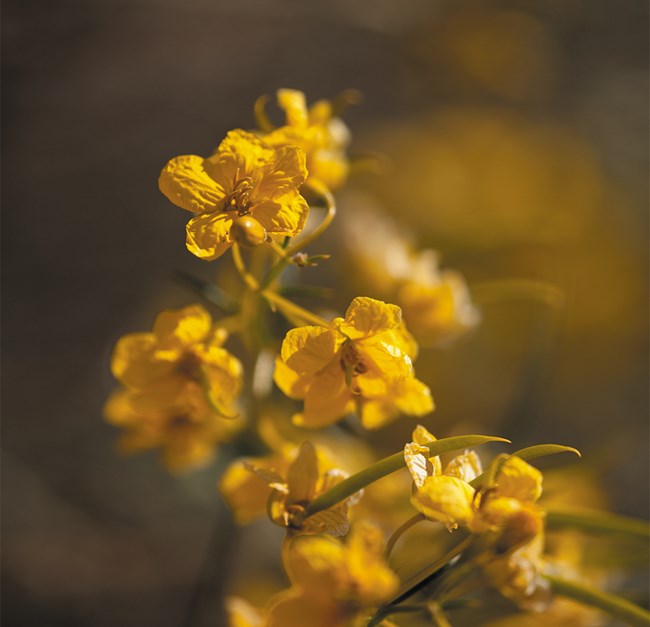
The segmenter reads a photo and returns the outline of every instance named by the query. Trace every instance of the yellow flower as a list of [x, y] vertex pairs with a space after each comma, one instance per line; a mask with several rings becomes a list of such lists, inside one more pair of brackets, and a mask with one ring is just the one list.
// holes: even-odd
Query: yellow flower
[[239, 423], [231, 419], [236, 413], [235, 401], [242, 387], [242, 367], [239, 361], [220, 345], [227, 339], [224, 330], [213, 331], [211, 317], [203, 307], [195, 305], [176, 311], [164, 311], [156, 318], [152, 332], [126, 335], [117, 342], [111, 361], [112, 373], [124, 386], [111, 396], [105, 407], [106, 420], [126, 430], [119, 447], [126, 452], [162, 447], [165, 466], [174, 471], [188, 469], [205, 463], [212, 458], [216, 444], [229, 439], [239, 427]]
[[220, 490], [240, 523], [248, 522], [266, 511], [274, 523], [293, 530], [312, 534], [325, 532], [335, 535], [345, 535], [349, 527], [347, 515], [349, 506], [358, 502], [361, 492], [324, 511], [302, 520], [302, 514], [306, 505], [320, 494], [328, 490], [347, 477], [348, 473], [335, 467], [322, 449], [317, 449], [309, 442], [303, 442], [298, 449], [264, 458], [236, 460], [226, 471], [220, 483]]
[[334, 115], [332, 103], [323, 99], [315, 103], [308, 109], [306, 104], [305, 95], [300, 91], [288, 89], [280, 89], [277, 93], [278, 106], [286, 112], [286, 125], [276, 129], [264, 136], [264, 140], [272, 145], [281, 146], [291, 145], [300, 147], [306, 153], [309, 178], [317, 180], [331, 190], [335, 190], [344, 183], [348, 175], [349, 167], [345, 152], [350, 140], [349, 130], [340, 118]]
[[166, 468], [174, 473], [201, 467], [213, 459], [215, 448], [219, 443], [229, 440], [240, 427], [240, 421], [218, 417], [208, 404], [203, 389], [195, 382], [178, 379], [171, 384], [168, 380], [152, 384], [145, 390], [134, 390], [120, 389], [110, 397], [105, 406], [104, 413], [108, 422], [125, 430], [118, 443], [120, 451], [129, 453], [156, 448], [162, 448], [162, 461]]
[[353, 527], [345, 545], [328, 536], [299, 536], [292, 541], [286, 553], [285, 568], [292, 584], [290, 589], [279, 594], [272, 600], [266, 622], [267, 627], [302, 627], [306, 625], [317, 627], [351, 627], [371, 609], [389, 600], [396, 592], [399, 582], [397, 577], [388, 567], [383, 558], [384, 541], [381, 532], [371, 525], [361, 523]]
[[[418, 382], [414, 383], [412, 361], [417, 352], [417, 346], [403, 325], [400, 308], [370, 298], [360, 297], [353, 300], [344, 318], [335, 318], [327, 328], [311, 326], [290, 330], [283, 342], [280, 356], [276, 362], [274, 379], [281, 390], [293, 399], [304, 399], [304, 411], [294, 416], [294, 423], [309, 427], [321, 427], [332, 423], [359, 407], [361, 421], [368, 428], [378, 427], [401, 410], [419, 416], [432, 411], [433, 404], [428, 387]], [[365, 409], [369, 403], [379, 403], [374, 407], [370, 406], [367, 416]], [[392, 396], [397, 389], [399, 393], [397, 399]]]
[[296, 236], [303, 228], [310, 209], [298, 190], [307, 177], [304, 152], [295, 146], [271, 146], [253, 134], [240, 130], [234, 130], [229, 132], [214, 154], [206, 159], [193, 155], [176, 157], [167, 163], [159, 178], [159, 188], [172, 203], [195, 214], [187, 225], [187, 249], [199, 258], [211, 261], [222, 255], [236, 241], [244, 245], [255, 245], [263, 242], [271, 235]]
[[420, 424], [413, 432], [413, 442], [405, 445], [404, 452], [405, 462], [414, 480], [415, 489], [411, 501], [415, 508], [429, 519], [443, 522], [450, 531], [460, 526], [470, 526], [475, 515], [474, 505], [475, 491], [469, 482], [482, 472], [481, 459], [472, 451], [467, 451], [451, 460], [443, 470], [439, 456], [431, 456], [429, 450], [425, 445], [437, 439]]
[[[359, 269], [359, 280], [370, 286], [381, 297], [392, 299], [402, 310], [405, 322], [420, 344], [429, 345], [445, 345], [470, 331], [480, 322], [480, 314], [473, 304], [465, 281], [461, 273], [451, 270], [440, 270], [437, 253], [430, 249], [416, 251], [411, 241], [400, 233], [396, 225], [389, 219], [361, 207], [351, 214], [344, 216], [345, 226], [344, 231], [350, 254]], [[368, 225], [372, 220], [373, 228], [369, 232]]]

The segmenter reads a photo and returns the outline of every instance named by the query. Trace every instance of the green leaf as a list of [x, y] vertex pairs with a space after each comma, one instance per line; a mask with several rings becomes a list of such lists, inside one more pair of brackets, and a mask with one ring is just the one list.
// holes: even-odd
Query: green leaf
[[519, 457], [524, 460], [528, 460], [540, 457], [567, 452], [573, 453], [580, 457], [581, 457], [581, 453], [575, 448], [567, 446], [552, 444], [543, 444], [527, 447], [519, 450], [511, 454]]
[[597, 608], [615, 618], [635, 627], [647, 627], [650, 623], [650, 614], [644, 609], [622, 597], [594, 589], [587, 586], [549, 575], [543, 575], [550, 583], [554, 593]]
[[552, 509], [547, 512], [546, 519], [546, 524], [548, 528], [577, 527], [585, 531], [604, 532], [612, 532], [638, 536], [646, 538], [650, 535], [650, 525], [647, 521], [596, 510], [556, 510]]

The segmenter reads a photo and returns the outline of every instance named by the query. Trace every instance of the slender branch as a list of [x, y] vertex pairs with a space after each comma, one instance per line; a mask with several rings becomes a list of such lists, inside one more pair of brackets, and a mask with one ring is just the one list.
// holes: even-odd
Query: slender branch
[[543, 575], [550, 583], [554, 593], [570, 598], [581, 603], [595, 607], [615, 618], [635, 627], [647, 627], [650, 623], [650, 614], [643, 608], [619, 596], [593, 589], [587, 586], [551, 575]]
[[586, 531], [605, 532], [616, 532], [639, 536], [647, 539], [650, 534], [650, 526], [647, 521], [594, 510], [550, 510], [546, 513], [546, 526], [551, 527], [577, 527]]
[[387, 542], [384, 554], [384, 559], [387, 561], [396, 543], [405, 532], [416, 524], [426, 519], [423, 514], [417, 514], [410, 518], [395, 530]]
[[316, 229], [311, 233], [286, 250], [285, 253], [288, 257], [297, 252], [321, 236], [330, 225], [336, 214], [336, 207], [334, 197], [324, 184], [311, 181], [306, 184], [325, 200], [327, 211], [326, 216]]
[[240, 276], [249, 289], [255, 291], [259, 289], [259, 284], [255, 278], [247, 271], [241, 253], [239, 245], [234, 242], [231, 248], [233, 262]]
[[265, 289], [260, 293], [264, 298], [279, 309], [282, 313], [292, 321], [292, 318], [297, 318], [316, 326], [329, 327], [329, 323], [321, 317], [286, 299], [275, 292]]

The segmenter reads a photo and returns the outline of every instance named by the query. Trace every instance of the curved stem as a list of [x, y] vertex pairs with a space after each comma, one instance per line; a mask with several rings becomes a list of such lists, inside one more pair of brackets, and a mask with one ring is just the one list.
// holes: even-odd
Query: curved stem
[[588, 531], [622, 533], [640, 536], [647, 539], [650, 534], [650, 526], [647, 521], [594, 510], [568, 510], [564, 511], [551, 509], [546, 512], [546, 523], [548, 527], [576, 527]]
[[650, 623], [650, 613], [633, 603], [619, 596], [596, 590], [578, 583], [565, 580], [552, 575], [543, 575], [550, 583], [554, 593], [597, 608], [615, 618], [635, 627], [647, 627]]
[[269, 95], [260, 95], [255, 102], [253, 110], [255, 119], [261, 131], [268, 132], [274, 131], [275, 127], [268, 117], [265, 108], [269, 100]]
[[417, 514], [410, 518], [395, 530], [387, 542], [384, 554], [384, 559], [387, 561], [395, 545], [402, 535], [409, 529], [419, 522], [425, 520], [424, 514]]
[[321, 236], [324, 231], [329, 227], [336, 214], [336, 207], [334, 198], [332, 194], [326, 186], [319, 182], [311, 181], [306, 184], [325, 200], [327, 211], [325, 218], [314, 231], [286, 250], [285, 253], [288, 257], [297, 252]]
[[275, 292], [266, 289], [261, 291], [261, 295], [268, 301], [277, 307], [280, 312], [292, 322], [296, 319], [300, 319], [316, 326], [329, 327], [329, 323], [321, 317], [286, 299]]
[[239, 245], [234, 242], [231, 248], [233, 262], [240, 276], [249, 289], [255, 291], [259, 289], [259, 284], [255, 278], [247, 271], [241, 253]]
[[398, 603], [409, 597], [420, 589], [433, 575], [439, 571], [452, 560], [459, 555], [469, 547], [475, 539], [475, 536], [469, 535], [430, 565], [425, 569], [412, 578], [402, 586], [394, 600], [389, 603], [392, 604]]

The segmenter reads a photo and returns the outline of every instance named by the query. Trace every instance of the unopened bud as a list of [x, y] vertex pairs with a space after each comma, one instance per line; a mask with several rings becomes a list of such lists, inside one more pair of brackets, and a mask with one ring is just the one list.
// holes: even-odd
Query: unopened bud
[[255, 247], [265, 242], [267, 238], [267, 234], [265, 228], [254, 218], [249, 215], [245, 215], [235, 219], [231, 227], [231, 235], [232, 239], [242, 246], [249, 247]]

